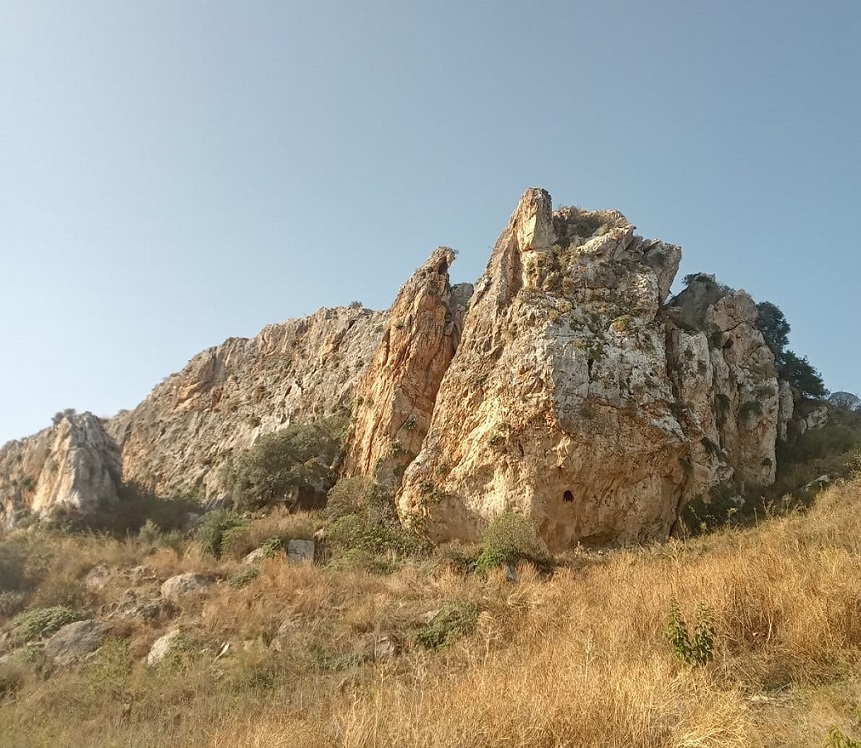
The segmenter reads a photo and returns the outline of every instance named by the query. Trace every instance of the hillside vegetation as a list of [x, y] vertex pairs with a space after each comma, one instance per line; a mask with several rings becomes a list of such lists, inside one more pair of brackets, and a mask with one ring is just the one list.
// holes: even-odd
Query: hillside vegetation
[[[13, 650], [0, 664], [0, 746], [329, 746], [358, 747], [611, 746], [640, 747], [853, 745], [861, 736], [861, 478], [840, 481], [819, 495], [812, 508], [687, 540], [605, 553], [572, 552], [549, 561], [526, 523], [508, 519], [496, 526], [485, 546], [446, 545], [434, 550], [382, 520], [370, 522], [375, 502], [354, 483], [354, 506], [342, 495], [333, 515], [278, 512], [256, 517], [223, 514], [217, 555], [203, 548], [213, 537], [204, 530], [195, 538], [162, 532], [151, 523], [126, 540], [43, 529], [11, 532], [0, 541], [0, 645]], [[53, 666], [41, 650], [40, 636], [71, 620], [96, 617], [111, 622], [110, 635], [96, 654], [76, 666]], [[205, 593], [145, 616], [113, 616], [129, 598], [158, 598], [158, 584], [172, 575], [195, 571], [217, 580]], [[316, 563], [291, 564], [280, 549], [290, 537], [306, 537], [325, 524], [328, 538]], [[180, 630], [178, 647], [158, 665], [145, 665], [151, 643], [173, 627]], [[240, 562], [247, 551], [266, 544], [272, 554], [253, 565]]]

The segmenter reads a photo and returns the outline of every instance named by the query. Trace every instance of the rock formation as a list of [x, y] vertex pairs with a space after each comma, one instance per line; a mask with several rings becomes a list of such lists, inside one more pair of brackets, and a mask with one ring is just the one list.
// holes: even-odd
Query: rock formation
[[0, 451], [0, 526], [12, 526], [19, 517], [28, 515], [45, 516], [56, 508], [65, 507], [85, 513], [109, 506], [117, 501], [121, 470], [121, 458], [116, 443], [106, 432], [100, 419], [90, 413], [77, 414], [72, 411], [56, 415], [54, 425], [26, 439], [7, 443]]
[[120, 445], [123, 457], [123, 477], [161, 496], [190, 495], [201, 498], [222, 496], [223, 469], [233, 453], [248, 449], [258, 437], [296, 421], [302, 422], [350, 408], [356, 385], [383, 334], [386, 314], [353, 308], [323, 309], [306, 318], [269, 325], [252, 339], [232, 338], [195, 356], [183, 370], [167, 378], [137, 407], [110, 420], [107, 427]]
[[167, 378], [138, 406], [103, 423], [90, 414], [64, 417], [52, 428], [0, 449], [0, 522], [10, 526], [20, 514], [42, 514], [63, 503], [85, 511], [116, 500], [120, 477], [159, 495], [223, 499], [226, 465], [259, 437], [288, 425], [353, 410], [343, 472], [367, 476], [396, 493], [400, 516], [435, 539], [478, 539], [489, 520], [504, 510], [531, 516], [550, 548], [642, 542], [667, 538], [685, 503], [727, 485], [737, 491], [771, 484], [775, 476], [775, 441], [823, 420], [809, 409], [794, 416], [792, 391], [777, 379], [773, 356], [756, 327], [757, 309], [748, 294], [720, 286], [711, 275], [691, 276], [684, 292], [667, 301], [681, 259], [678, 246], [639, 237], [622, 213], [565, 207], [554, 212], [548, 192], [532, 188], [523, 195], [475, 287], [449, 283], [454, 250], [438, 247], [402, 288], [389, 313], [352, 308], [323, 309], [306, 318], [270, 325], [252, 339], [231, 339], [194, 357], [182, 371]]
[[501, 511], [518, 511], [532, 518], [551, 548], [664, 540], [675, 522], [683, 502], [734, 476], [749, 483], [766, 484], [773, 480], [778, 394], [771, 354], [753, 325], [757, 313], [747, 294], [679, 297], [675, 317], [662, 307], [680, 261], [679, 247], [635, 236], [633, 226], [618, 212], [563, 208], [553, 214], [548, 193], [533, 188], [525, 193], [494, 249], [486, 271], [478, 283], [464, 323], [461, 344], [441, 384], [427, 436], [419, 454], [406, 470], [398, 507], [404, 520], [421, 525], [433, 539], [478, 538], [486, 522]]
[[466, 284], [454, 288], [450, 287], [448, 270], [455, 258], [454, 250], [442, 247], [434, 251], [401, 289], [391, 309], [381, 342], [356, 392], [356, 410], [346, 463], [346, 472], [372, 477], [381, 485], [391, 488], [397, 485], [405, 467], [418, 454], [427, 431], [439, 386], [458, 345], [464, 312], [473, 288]]

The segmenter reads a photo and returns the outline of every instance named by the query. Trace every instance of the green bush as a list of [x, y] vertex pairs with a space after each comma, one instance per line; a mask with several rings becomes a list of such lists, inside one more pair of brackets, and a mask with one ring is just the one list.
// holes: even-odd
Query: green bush
[[474, 631], [480, 612], [479, 607], [473, 602], [464, 600], [446, 603], [424, 628], [416, 636], [417, 643], [428, 649], [439, 650], [444, 648], [460, 637], [468, 635]]
[[390, 526], [382, 524], [374, 524], [359, 515], [352, 514], [341, 517], [332, 524], [327, 533], [326, 539], [330, 549], [336, 552], [349, 550], [360, 551], [372, 554], [393, 553], [404, 555], [421, 550], [424, 545], [419, 538], [400, 526]]
[[326, 516], [333, 521], [348, 515], [362, 515], [366, 513], [368, 508], [371, 503], [375, 488], [373, 480], [363, 476], [354, 476], [339, 479], [327, 494], [326, 509]]
[[706, 605], [698, 605], [696, 612], [696, 622], [693, 632], [689, 631], [688, 626], [681, 614], [677, 601], [673, 599], [670, 603], [667, 627], [665, 631], [665, 635], [677, 657], [689, 665], [703, 665], [712, 660], [713, 655], [715, 632], [712, 622], [712, 613]]
[[265, 435], [258, 440], [251, 449], [235, 457], [225, 477], [236, 504], [241, 507], [261, 507], [280, 503], [290, 506], [311, 506], [320, 502], [334, 482], [336, 466], [341, 456], [346, 420], [341, 417], [332, 417], [314, 423], [306, 424], [293, 424], [280, 431]]
[[519, 514], [506, 512], [497, 516], [489, 525], [483, 536], [482, 550], [476, 562], [476, 570], [483, 571], [502, 565], [514, 566], [523, 561], [528, 561], [544, 572], [552, 568], [553, 562], [550, 554], [532, 522]]
[[38, 608], [18, 614], [12, 621], [13, 631], [26, 641], [37, 639], [53, 633], [65, 625], [82, 619], [83, 616], [80, 611], [68, 607], [58, 606], [47, 608]]
[[219, 559], [229, 548], [232, 539], [245, 528], [246, 524], [242, 517], [232, 510], [217, 510], [206, 515], [197, 532], [196, 538], [205, 551]]
[[26, 570], [28, 555], [28, 549], [26, 543], [16, 540], [9, 539], [0, 542], [0, 591], [24, 591], [28, 585]]
[[231, 577], [228, 582], [230, 586], [238, 589], [244, 587], [259, 576], [260, 570], [258, 566], [254, 565], [247, 565]]
[[837, 728], [833, 728], [830, 732], [824, 743], [825, 748], [861, 748], [861, 742], [852, 739], [844, 734]]

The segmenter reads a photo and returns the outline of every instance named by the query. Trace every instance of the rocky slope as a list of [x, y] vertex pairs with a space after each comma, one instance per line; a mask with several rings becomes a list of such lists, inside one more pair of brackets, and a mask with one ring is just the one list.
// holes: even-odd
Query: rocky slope
[[163, 496], [182, 495], [213, 498], [222, 495], [223, 468], [234, 452], [248, 449], [261, 434], [269, 433], [296, 420], [303, 421], [326, 416], [351, 407], [355, 387], [382, 336], [386, 314], [362, 309], [322, 309], [306, 318], [269, 325], [252, 339], [233, 338], [194, 357], [182, 371], [167, 378], [134, 410], [120, 414], [107, 423], [107, 430], [114, 436], [123, 454], [123, 479]]
[[116, 443], [106, 432], [101, 421], [91, 413], [76, 414], [70, 411], [57, 415], [53, 426], [25, 439], [9, 442], [0, 449], [0, 527], [10, 527], [20, 518], [27, 515], [45, 516], [57, 508], [70, 507], [85, 513], [109, 506], [117, 501], [121, 472], [121, 458]]

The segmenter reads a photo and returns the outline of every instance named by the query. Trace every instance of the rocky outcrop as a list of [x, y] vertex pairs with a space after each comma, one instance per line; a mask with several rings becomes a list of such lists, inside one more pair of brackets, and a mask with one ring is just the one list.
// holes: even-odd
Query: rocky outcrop
[[418, 453], [428, 429], [439, 385], [453, 357], [459, 341], [464, 312], [473, 288], [467, 284], [451, 288], [448, 271], [455, 257], [453, 249], [437, 248], [401, 289], [391, 309], [381, 342], [357, 389], [356, 406], [345, 469], [348, 473], [368, 476], [384, 487], [393, 487], [398, 484], [405, 468]]
[[209, 498], [223, 495], [224, 468], [233, 454], [249, 449], [259, 436], [276, 431], [293, 422], [308, 421], [345, 410], [353, 403], [355, 387], [382, 336], [387, 315], [358, 308], [323, 309], [306, 318], [270, 325], [252, 339], [232, 338], [195, 356], [183, 370], [167, 378], [137, 407], [110, 420], [107, 427], [122, 448], [124, 479], [162, 496], [181, 495]]
[[755, 327], [756, 309], [747, 294], [697, 286], [676, 300], [672, 310], [663, 306], [680, 261], [679, 247], [635, 236], [633, 226], [618, 212], [563, 208], [553, 213], [548, 193], [533, 188], [525, 193], [495, 247], [466, 314], [460, 346], [441, 384], [426, 439], [405, 473], [398, 509], [405, 520], [421, 526], [433, 539], [477, 538], [489, 519], [506, 510], [530, 516], [551, 548], [640, 542], [666, 538], [686, 501], [730, 479], [761, 485], [774, 478], [774, 446], [778, 430], [778, 388], [772, 355]]
[[121, 474], [121, 457], [116, 443], [106, 431], [100, 419], [90, 413], [75, 414], [72, 410], [57, 415], [53, 426], [23, 440], [8, 442], [0, 451], [0, 526], [11, 526], [21, 517], [32, 515], [43, 517], [58, 508], [67, 508], [85, 514], [117, 503]]
[[757, 312], [755, 304], [748, 294], [719, 286], [712, 276], [700, 275], [691, 280], [686, 289], [674, 299], [668, 313], [670, 369], [675, 386], [684, 429], [691, 444], [693, 475], [687, 494], [705, 494], [712, 487], [733, 477], [749, 486], [767, 486], [774, 482], [776, 468], [775, 446], [779, 433], [785, 433], [787, 422], [792, 415], [791, 392], [787, 402], [785, 386], [782, 401], [773, 355], [756, 326]]

